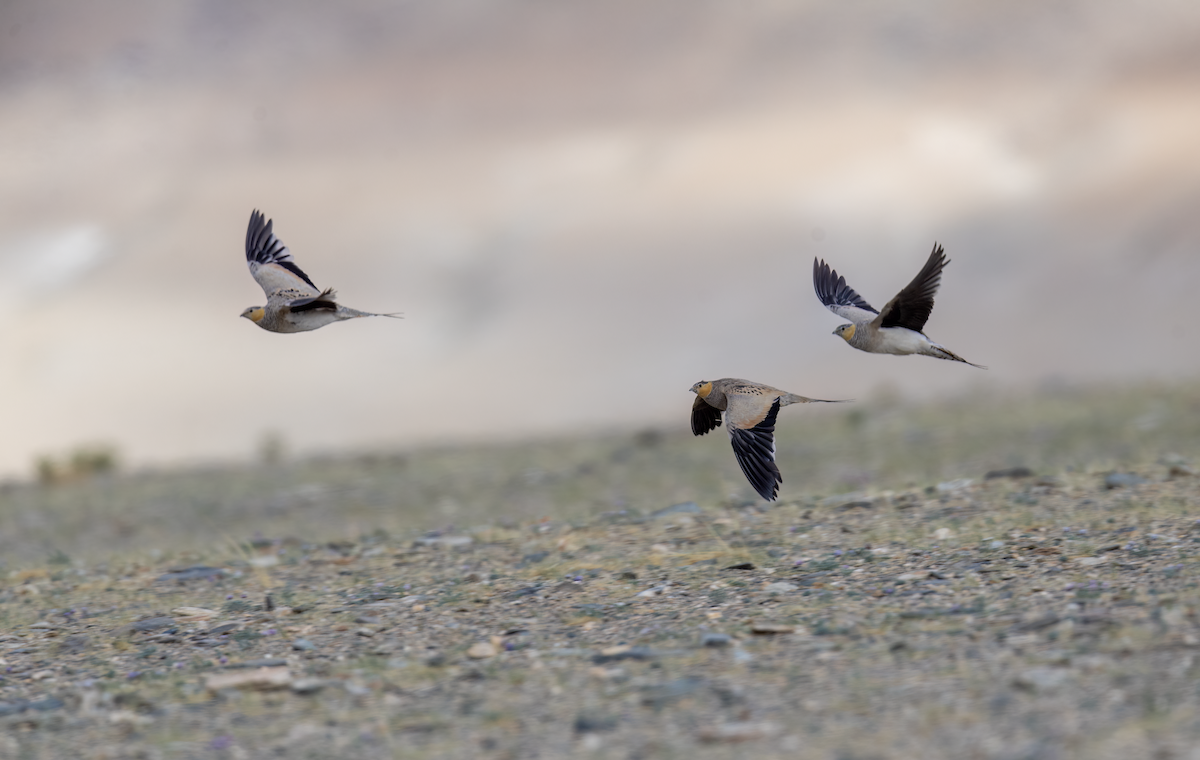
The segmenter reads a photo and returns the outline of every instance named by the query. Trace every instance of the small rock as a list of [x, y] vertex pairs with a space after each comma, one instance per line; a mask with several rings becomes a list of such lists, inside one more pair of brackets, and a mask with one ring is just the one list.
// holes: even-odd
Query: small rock
[[758, 722], [741, 721], [721, 724], [701, 729], [697, 735], [700, 740], [706, 742], [736, 742], [756, 740], [771, 737], [779, 733], [779, 726], [772, 722]]
[[173, 626], [175, 622], [173, 618], [162, 616], [158, 616], [134, 622], [126, 626], [130, 632], [145, 632], [152, 631]]
[[478, 642], [467, 649], [467, 656], [473, 659], [484, 659], [496, 656], [497, 652], [497, 648], [490, 642]]
[[1133, 473], [1111, 473], [1104, 478], [1104, 484], [1107, 489], [1112, 489], [1133, 486], [1148, 482], [1145, 478]]
[[45, 621], [41, 621], [29, 625], [29, 628], [34, 629], [51, 630], [59, 628], [51, 622]]
[[382, 621], [380, 617], [369, 615], [360, 615], [355, 618], [354, 622], [358, 624], [369, 625], [379, 625]]
[[254, 567], [263, 568], [272, 567], [278, 565], [280, 561], [278, 555], [272, 554], [254, 556], [247, 560], [248, 564]]
[[703, 634], [701, 641], [701, 646], [716, 648], [721, 648], [730, 646], [734, 644], [734, 640], [730, 635], [721, 633], [710, 633]]
[[1001, 478], [1020, 478], [1031, 477], [1034, 473], [1030, 468], [1022, 466], [993, 470], [985, 473], [984, 480], [989, 480]]
[[1168, 470], [1168, 477], [1172, 479], [1182, 477], [1192, 477], [1196, 475], [1196, 470], [1186, 464], [1180, 463], [1173, 463]]
[[1022, 672], [1013, 681], [1014, 686], [1029, 691], [1040, 693], [1053, 692], [1063, 685], [1069, 678], [1069, 671], [1060, 668], [1046, 667], [1035, 667]]
[[210, 691], [214, 692], [230, 688], [261, 690], [270, 690], [288, 688], [291, 684], [290, 670], [285, 665], [277, 667], [264, 667], [251, 670], [239, 670], [208, 675], [205, 681], [205, 687]]
[[287, 666], [287, 660], [282, 658], [259, 658], [231, 664], [227, 666], [227, 669], [239, 669]]
[[373, 629], [365, 628], [359, 628], [354, 631], [356, 635], [364, 637], [369, 638], [374, 636], [376, 632]]
[[757, 567], [751, 562], [744, 562], [725, 567], [724, 569], [729, 570], [753, 570]]
[[1075, 563], [1085, 566], [1095, 566], [1106, 562], [1106, 557], [1086, 556], [1082, 557], [1075, 557]]
[[195, 620], [205, 620], [214, 618], [218, 616], [218, 612], [210, 609], [197, 607], [189, 607], [185, 606], [176, 608], [172, 610], [172, 614], [182, 617], [186, 617]]
[[763, 623], [753, 623], [750, 627], [751, 632], [758, 635], [790, 634], [795, 632], [796, 628], [794, 625]]
[[449, 548], [464, 547], [472, 544], [474, 539], [470, 536], [438, 536], [436, 537], [424, 537], [415, 540], [414, 545], [421, 546], [442, 547]]
[[671, 515], [680, 514], [700, 514], [704, 511], [694, 502], [686, 502], [677, 504], [655, 511], [650, 514], [650, 518], [659, 518]]
[[601, 664], [629, 659], [641, 661], [657, 659], [663, 652], [647, 647], [641, 646], [620, 645], [606, 648], [592, 657], [592, 663]]
[[298, 651], [313, 651], [318, 647], [309, 640], [302, 638], [292, 641], [292, 649]]
[[933, 531], [932, 537], [936, 540], [945, 540], [954, 536], [954, 531], [946, 526]]
[[964, 478], [938, 483], [936, 487], [937, 491], [943, 493], [950, 493], [967, 489], [975, 483], [973, 479]]
[[994, 540], [989, 543], [989, 548], [994, 550], [1004, 548], [1005, 542], [1001, 540]]
[[343, 683], [343, 690], [351, 696], [361, 698], [371, 695], [371, 689], [363, 684], [355, 681], [347, 681]]
[[192, 566], [192, 567], [172, 569], [157, 578], [156, 581], [184, 581], [201, 579], [218, 578], [223, 577], [228, 574], [225, 569], [207, 566]]
[[109, 722], [114, 725], [122, 725], [131, 727], [144, 726], [153, 723], [154, 719], [152, 716], [132, 711], [132, 710], [123, 709], [110, 712], [108, 716]]
[[786, 593], [798, 590], [798, 586], [789, 582], [781, 581], [768, 584], [764, 587], [763, 592], [771, 594]]
[[686, 696], [697, 690], [706, 681], [698, 677], [684, 677], [664, 684], [645, 687], [642, 699], [643, 704], [656, 708], [661, 708]]
[[317, 678], [303, 678], [295, 680], [291, 683], [290, 688], [293, 693], [301, 695], [310, 695], [318, 692], [325, 687], [328, 683], [325, 679]]
[[610, 716], [602, 716], [583, 714], [579, 714], [575, 720], [574, 725], [574, 731], [578, 734], [583, 734], [593, 732], [610, 731], [618, 727], [618, 718]]

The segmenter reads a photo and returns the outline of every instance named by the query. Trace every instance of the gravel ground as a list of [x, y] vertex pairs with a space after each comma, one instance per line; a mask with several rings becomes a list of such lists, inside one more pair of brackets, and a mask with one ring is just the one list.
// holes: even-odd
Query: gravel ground
[[[184, 516], [178, 533], [154, 531], [155, 546], [94, 548], [86, 561], [61, 550], [8, 569], [0, 594], [0, 758], [47, 758], [738, 757], [867, 758], [1200, 758], [1197, 555], [1200, 532], [1199, 422], [1194, 388], [1158, 400], [1174, 413], [1151, 426], [1137, 394], [1082, 399], [1095, 415], [1062, 412], [1061, 399], [1045, 403], [1062, 459], [1096, 463], [1051, 468], [1019, 424], [994, 423], [978, 442], [920, 422], [938, 414], [928, 406], [891, 412], [895, 430], [877, 428], [878, 445], [895, 447], [916, 428], [927, 450], [943, 451], [921, 471], [959, 477], [929, 481], [876, 456], [871, 481], [842, 493], [796, 485], [778, 505], [750, 501], [724, 477], [689, 474], [730, 465], [703, 441], [608, 438], [554, 447], [458, 452], [413, 455], [396, 482], [422, 479], [412, 461], [475, 469], [482, 455], [504, 484], [508, 468], [545, 456], [560, 476], [522, 474], [522, 486], [503, 498], [533, 503], [534, 518], [513, 509], [469, 529], [453, 528], [395, 530], [363, 513], [346, 539], [296, 512], [235, 525], [292, 528], [195, 547]], [[55, 487], [11, 486], [0, 501], [9, 516], [36, 503], [71, 525], [71, 506], [105, 494], [137, 515], [144, 494], [190, 494], [198, 475], [181, 472]], [[666, 461], [680, 479], [715, 480], [717, 497], [675, 502], [656, 489]], [[830, 433], [831, 458], [861, 438], [861, 419], [831, 416], [812, 425]], [[601, 509], [572, 495], [614, 479], [638, 497]], [[245, 505], [269, 504], [277, 475], [239, 487]], [[657, 462], [655, 479], [633, 477], [619, 450]], [[1001, 461], [1024, 449], [1027, 464], [970, 472], [994, 450]], [[282, 471], [336, 480], [329, 463]], [[1125, 450], [1118, 468], [1104, 452]], [[1119, 432], [1097, 441], [1094, 426]], [[597, 450], [612, 464], [597, 472]]]

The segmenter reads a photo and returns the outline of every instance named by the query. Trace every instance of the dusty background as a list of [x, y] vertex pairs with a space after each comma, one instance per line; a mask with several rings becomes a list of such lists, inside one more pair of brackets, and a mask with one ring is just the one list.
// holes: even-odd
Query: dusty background
[[[869, 398], [1196, 377], [1200, 354], [1190, 323], [1200, 274], [1195, 207], [1200, 195], [1200, 52], [1200, 9], [1184, 3], [1061, 2], [720, 4], [677, 1], [653, 3], [438, 2], [307, 4], [272, 2], [88, 3], [4, 1], [0, 13], [0, 472], [27, 477], [34, 457], [94, 441], [114, 444], [127, 464], [227, 461], [254, 454], [272, 434], [293, 453], [686, 424], [689, 384], [710, 376], [746, 376], [814, 396]], [[813, 256], [827, 257], [878, 308], [914, 274], [936, 238], [953, 258], [927, 332], [989, 371], [853, 352], [829, 333], [839, 321], [817, 304], [808, 279]], [[361, 309], [405, 311], [406, 321], [341, 325], [303, 336], [266, 335], [236, 316], [261, 298], [241, 259], [245, 224], [252, 207], [263, 208], [309, 274]]]

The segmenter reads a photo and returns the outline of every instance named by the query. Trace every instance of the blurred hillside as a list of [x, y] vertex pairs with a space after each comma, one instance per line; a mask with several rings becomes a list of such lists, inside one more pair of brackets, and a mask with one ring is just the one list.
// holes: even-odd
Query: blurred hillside
[[[113, 442], [131, 464], [248, 456], [272, 430], [298, 451], [557, 433], [583, 427], [686, 426], [690, 384], [701, 378], [742, 375], [816, 397], [929, 396], [978, 390], [1195, 378], [1200, 362], [1190, 311], [1200, 284], [1200, 149], [1200, 7], [1171, 2], [806, 3], [705, 3], [677, 0], [657, 3], [431, 2], [322, 4], [270, 2], [8, 2], [0, 6], [0, 278], [0, 472], [27, 473], [35, 456], [89, 441]], [[989, 371], [918, 358], [875, 357], [851, 350], [830, 334], [838, 322], [811, 294], [811, 259], [825, 257], [879, 308], [917, 271], [935, 239], [952, 257], [927, 333]], [[404, 322], [350, 323], [295, 337], [266, 334], [236, 316], [262, 299], [241, 258], [246, 218], [261, 207], [314, 282], [337, 287], [348, 305], [407, 314]]]

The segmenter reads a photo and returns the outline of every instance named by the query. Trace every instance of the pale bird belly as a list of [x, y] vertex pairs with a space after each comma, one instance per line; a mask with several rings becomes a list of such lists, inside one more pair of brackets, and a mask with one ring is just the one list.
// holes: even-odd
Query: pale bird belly
[[877, 352], [901, 355], [917, 354], [926, 353], [931, 347], [930, 341], [922, 334], [905, 328], [893, 327], [891, 328], [881, 328], [878, 332], [878, 338], [874, 347]]

